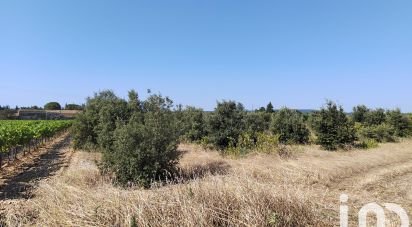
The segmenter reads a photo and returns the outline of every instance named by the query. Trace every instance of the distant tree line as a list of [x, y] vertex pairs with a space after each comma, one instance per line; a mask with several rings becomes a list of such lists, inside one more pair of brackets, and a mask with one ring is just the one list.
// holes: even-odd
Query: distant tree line
[[[20, 106], [22, 107], [17, 106], [13, 109], [16, 110], [22, 109], [29, 110], [83, 110], [84, 108], [84, 103], [83, 105], [73, 104], [65, 104], [65, 106], [63, 107], [57, 102], [48, 102], [42, 107], [36, 106], [38, 105], [30, 106]], [[4, 108], [10, 109], [10, 107], [8, 106], [1, 107], [0, 105], [0, 108]], [[0, 109], [1, 110], [3, 109]]]
[[148, 187], [153, 180], [162, 179], [172, 176], [177, 172], [176, 165], [180, 157], [177, 147], [179, 142], [199, 143], [219, 150], [224, 154], [243, 154], [256, 150], [264, 152], [276, 151], [277, 146], [295, 144], [318, 144], [326, 150], [348, 149], [354, 147], [370, 148], [381, 142], [390, 142], [412, 135], [411, 117], [402, 113], [399, 109], [394, 110], [370, 109], [364, 106], [355, 107], [352, 114], [346, 114], [342, 107], [330, 101], [318, 111], [310, 113], [303, 113], [286, 107], [276, 111], [271, 103], [255, 111], [246, 111], [242, 104], [234, 101], [226, 101], [218, 102], [214, 112], [207, 112], [195, 107], [184, 107], [180, 105], [173, 105], [173, 101], [167, 97], [151, 93], [146, 100], [141, 100], [136, 92], [132, 89], [127, 100], [118, 97], [111, 91], [102, 91], [87, 99], [83, 112], [77, 116], [73, 129], [74, 148], [102, 151], [103, 157], [101, 169], [115, 175], [118, 183], [122, 185], [133, 183]]
[[44, 107], [40, 107], [36, 105], [32, 106], [24, 106], [18, 107], [20, 106], [15, 106], [15, 108], [9, 108], [11, 107], [7, 105], [5, 106], [1, 106], [0, 104], [0, 111], [3, 110], [17, 110], [22, 109], [41, 110], [83, 110], [85, 105], [73, 104], [65, 104], [65, 106], [63, 107], [57, 102], [49, 102], [44, 105]]
[[6, 105], [7, 106], [1, 106], [0, 104], [0, 110], [10, 110], [10, 106]]
[[66, 104], [64, 108], [66, 110], [83, 110], [85, 105], [83, 104], [84, 105], [72, 104]]
[[13, 109], [10, 109], [10, 106], [1, 106], [0, 104], [0, 120], [10, 119], [12, 114], [15, 112]]
[[72, 104], [65, 104], [64, 108], [59, 104], [61, 103], [55, 102], [50, 102], [46, 104], [45, 103], [44, 109], [47, 110], [63, 110], [61, 109], [68, 110], [82, 110], [84, 109], [84, 105]]
[[72, 104], [66, 104], [63, 109], [62, 106], [57, 102], [49, 102], [44, 105], [44, 107], [40, 107], [36, 105], [32, 106], [16, 106], [13, 108], [7, 105], [4, 106], [0, 105], [0, 120], [11, 119], [15, 119], [14, 113], [15, 114], [19, 109], [26, 110], [82, 110], [84, 109], [84, 105]]

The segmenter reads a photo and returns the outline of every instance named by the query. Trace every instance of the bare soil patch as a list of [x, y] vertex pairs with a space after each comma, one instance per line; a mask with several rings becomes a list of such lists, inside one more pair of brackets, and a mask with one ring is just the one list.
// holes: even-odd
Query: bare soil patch
[[4, 201], [12, 199], [28, 198], [32, 197], [31, 190], [37, 182], [45, 178], [47, 178], [53, 175], [63, 167], [67, 166], [68, 162], [70, 138], [67, 133], [64, 134], [35, 151], [25, 156], [0, 170], [0, 201]]

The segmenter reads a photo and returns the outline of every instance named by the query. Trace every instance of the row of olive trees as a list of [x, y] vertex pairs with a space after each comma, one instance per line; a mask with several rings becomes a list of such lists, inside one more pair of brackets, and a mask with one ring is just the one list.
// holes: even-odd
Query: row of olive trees
[[360, 137], [362, 137], [376, 140], [378, 142], [390, 142], [395, 141], [397, 137], [405, 137], [411, 135], [411, 119], [406, 115], [402, 114], [399, 109], [391, 110], [385, 110], [380, 108], [376, 109], [370, 109], [363, 105], [359, 105], [353, 109], [353, 120], [356, 122]]
[[287, 144], [306, 144], [312, 142], [319, 144], [325, 149], [332, 150], [354, 146], [366, 139], [372, 139], [377, 142], [385, 142], [394, 141], [398, 137], [405, 137], [411, 135], [411, 120], [398, 110], [386, 111], [382, 109], [370, 110], [363, 106], [355, 107], [352, 115], [345, 113], [343, 108], [330, 101], [320, 110], [311, 114], [304, 114], [292, 109], [283, 108], [278, 111], [273, 111], [273, 106], [269, 103], [267, 110], [262, 109], [255, 112], [247, 112], [241, 103], [237, 103], [233, 101], [224, 101], [218, 103], [213, 113], [206, 113], [200, 109], [190, 108], [180, 111], [182, 130], [179, 134], [191, 142], [203, 139], [212, 144], [217, 148], [224, 150], [232, 146], [241, 146], [237, 144], [246, 137], [256, 143], [259, 133], [277, 135], [280, 143]]
[[272, 113], [268, 112], [246, 113], [242, 105], [234, 102], [221, 102], [217, 107], [211, 116], [208, 125], [210, 141], [220, 149], [224, 149], [233, 144], [236, 146], [236, 141], [243, 132], [251, 133], [253, 139], [253, 134], [257, 132], [262, 132], [274, 135], [278, 135], [279, 142], [285, 144], [306, 144], [310, 142], [310, 125], [313, 128], [317, 137], [317, 142], [327, 149], [332, 150], [351, 144], [356, 140], [355, 131], [353, 126], [341, 107], [337, 107], [334, 103], [330, 102], [320, 111], [314, 114], [310, 118], [311, 125], [307, 120], [308, 118], [298, 111], [286, 108], [280, 110]]
[[326, 149], [331, 150], [353, 146], [361, 138], [372, 138], [377, 140], [381, 137], [403, 137], [411, 134], [411, 121], [398, 110], [391, 111], [371, 110], [362, 106], [356, 108], [352, 116], [345, 113], [343, 108], [330, 101], [321, 110], [311, 114], [303, 114], [298, 111], [286, 108], [276, 111], [270, 103], [266, 109], [253, 112], [247, 112], [242, 104], [232, 101], [218, 102], [214, 112], [208, 112], [192, 107], [174, 106], [171, 99], [158, 95], [151, 95], [145, 100], [140, 100], [137, 93], [132, 89], [127, 100], [118, 97], [111, 91], [102, 91], [87, 99], [83, 112], [78, 115], [73, 127], [73, 139], [75, 148], [97, 150], [102, 151], [103, 155], [101, 169], [115, 175], [118, 183], [124, 185], [131, 183], [147, 186], [154, 180], [163, 179], [177, 172], [176, 165], [180, 156], [177, 147], [179, 141], [198, 142], [209, 144], [222, 151], [233, 150], [240, 151], [252, 149], [268, 150], [279, 143], [286, 144], [305, 144], [316, 142]]
[[275, 135], [279, 136], [279, 142], [284, 143], [294, 143], [305, 144], [309, 142], [310, 131], [306, 125], [304, 115], [297, 111], [285, 108], [275, 113], [269, 104], [269, 111], [265, 111], [247, 112], [242, 104], [231, 101], [224, 101], [218, 102], [214, 112], [204, 112], [203, 110], [189, 107], [176, 113], [179, 124], [181, 138], [190, 142], [193, 142], [202, 140], [213, 145], [220, 150], [224, 150], [232, 146], [238, 146], [239, 140], [245, 136], [254, 142], [257, 142], [259, 135], [263, 133]]

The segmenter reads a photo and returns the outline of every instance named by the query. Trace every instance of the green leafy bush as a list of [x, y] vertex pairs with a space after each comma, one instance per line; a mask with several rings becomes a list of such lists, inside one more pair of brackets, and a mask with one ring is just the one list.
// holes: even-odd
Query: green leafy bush
[[325, 149], [330, 150], [335, 150], [339, 148], [343, 148], [347, 146], [353, 145], [356, 139], [354, 124], [348, 119], [342, 107], [338, 107], [335, 103], [329, 101], [324, 108], [322, 108], [319, 112], [315, 114], [312, 123], [317, 135], [317, 140], [320, 145]]
[[373, 139], [366, 139], [362, 140], [359, 144], [358, 147], [362, 149], [370, 149], [377, 148], [379, 145], [377, 141]]
[[365, 123], [368, 125], [379, 125], [385, 123], [386, 119], [386, 114], [384, 109], [380, 108], [379, 108], [375, 110], [371, 110], [366, 113], [365, 118]]
[[255, 143], [255, 148], [258, 152], [267, 153], [272, 153], [278, 151], [279, 143], [279, 135], [274, 135], [266, 133], [258, 133], [257, 136], [256, 145]]
[[364, 105], [359, 105], [353, 108], [352, 118], [355, 122], [364, 123], [366, 121], [368, 113], [370, 112], [370, 109], [368, 108]]
[[273, 116], [271, 127], [271, 131], [275, 134], [279, 134], [279, 139], [281, 143], [298, 144], [303, 144], [308, 143], [309, 139], [309, 134], [310, 134], [309, 130], [305, 124], [303, 114], [297, 111], [286, 108], [283, 108]]
[[238, 138], [243, 132], [245, 128], [245, 112], [244, 108], [242, 104], [231, 101], [225, 101], [221, 102], [218, 102], [217, 106], [213, 114], [209, 117], [208, 122], [208, 129], [209, 141], [217, 148], [223, 150], [229, 147], [229, 145], [236, 147]]
[[360, 126], [358, 130], [358, 136], [361, 140], [364, 139], [371, 139], [377, 142], [394, 142], [396, 141], [395, 130], [391, 125], [387, 124], [384, 123], [384, 124], [368, 126]]
[[126, 121], [130, 116], [130, 112], [127, 107], [127, 103], [125, 100], [118, 98], [111, 90], [106, 90], [95, 94], [93, 98], [88, 98], [84, 111], [77, 116], [75, 121], [74, 121], [72, 133], [73, 139], [73, 144], [75, 148], [81, 148], [83, 149], [87, 147], [100, 148], [104, 150], [106, 149], [110, 149], [113, 139], [113, 133], [116, 127], [116, 121]]
[[272, 153], [279, 151], [279, 135], [274, 135], [267, 133], [261, 132], [253, 135], [248, 133], [244, 133], [240, 135], [235, 146], [233, 142], [231, 142], [226, 150], [224, 150], [224, 154], [228, 155], [237, 156], [245, 155], [251, 152]]
[[83, 149], [93, 147], [103, 152], [102, 166], [102, 170], [115, 174], [118, 183], [122, 185], [127, 185], [131, 183], [147, 187], [152, 181], [165, 178], [168, 174], [173, 173], [179, 158], [179, 154], [177, 150], [177, 142], [178, 134], [176, 129], [175, 118], [172, 111], [173, 103], [169, 98], [165, 98], [159, 95], [152, 95], [144, 101], [140, 101], [136, 92], [134, 91], [129, 92], [129, 102], [117, 97], [112, 91], [103, 91], [88, 99], [83, 112], [78, 115], [74, 123], [73, 129], [74, 147]]
[[227, 155], [237, 156], [244, 155], [252, 151], [255, 147], [255, 143], [254, 139], [252, 135], [248, 133], [243, 133], [238, 137], [237, 141], [232, 140], [229, 142], [229, 146], [222, 152]]
[[114, 143], [113, 150], [104, 152], [103, 159], [104, 167], [116, 174], [117, 181], [122, 184], [126, 184], [130, 181], [146, 187], [150, 185], [151, 181], [158, 179], [162, 179], [175, 172], [175, 167], [178, 162], [180, 156], [177, 150], [177, 134], [174, 125], [172, 113], [169, 109], [158, 108], [147, 112], [143, 114], [136, 112], [127, 124], [119, 125], [115, 131], [114, 136]]
[[193, 107], [187, 107], [186, 109], [182, 111], [182, 115], [179, 127], [182, 129], [182, 133], [183, 139], [187, 140], [190, 142], [195, 142], [199, 141], [204, 137], [206, 136], [206, 126], [204, 112], [202, 109], [200, 109]]
[[245, 119], [245, 132], [249, 134], [252, 138], [255, 143], [257, 140], [258, 134], [266, 132], [270, 131], [269, 130], [271, 119], [272, 114], [264, 112], [250, 112], [246, 114]]
[[408, 116], [402, 114], [400, 110], [396, 109], [397, 110], [387, 111], [386, 117], [387, 115], [387, 123], [394, 128], [394, 135], [400, 137], [406, 137], [410, 135], [411, 135], [412, 129], [412, 123]]
[[264, 132], [269, 130], [271, 118], [272, 115], [268, 113], [262, 112], [251, 112], [246, 114], [245, 119], [245, 128], [248, 133], [252, 133], [254, 134]]
[[362, 105], [354, 108], [353, 119], [356, 122], [360, 124], [357, 127], [357, 131], [361, 141], [367, 139], [371, 139], [377, 142], [392, 142], [396, 141], [397, 137], [405, 137], [411, 135], [412, 129], [411, 125], [411, 121], [407, 115], [402, 114], [399, 109], [386, 111], [381, 108], [375, 110], [371, 110], [366, 107]]

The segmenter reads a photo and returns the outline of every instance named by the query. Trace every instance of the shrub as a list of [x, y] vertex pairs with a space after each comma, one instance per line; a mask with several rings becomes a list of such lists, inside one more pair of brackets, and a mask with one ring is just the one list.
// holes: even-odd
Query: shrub
[[93, 147], [104, 149], [110, 149], [113, 139], [113, 133], [116, 127], [116, 121], [126, 121], [130, 116], [130, 112], [127, 108], [127, 103], [125, 100], [118, 98], [111, 90], [106, 90], [95, 94], [93, 98], [88, 98], [83, 112], [77, 115], [76, 120], [74, 121], [72, 133], [73, 137], [73, 144], [75, 148], [80, 149], [80, 148]]
[[377, 148], [379, 145], [377, 141], [373, 139], [366, 139], [362, 140], [358, 146], [359, 148], [364, 149], [370, 149]]
[[243, 133], [238, 137], [237, 141], [233, 140], [229, 141], [229, 146], [224, 150], [224, 154], [229, 155], [235, 156], [244, 155], [255, 149], [255, 143], [254, 139], [252, 135], [248, 133]]
[[165, 98], [159, 95], [152, 95], [146, 100], [142, 102], [138, 99], [138, 94], [134, 91], [129, 92], [129, 102], [119, 98], [111, 91], [102, 91], [92, 98], [88, 98], [84, 112], [78, 115], [74, 123], [73, 132], [74, 144], [75, 148], [86, 148], [93, 147], [103, 152], [102, 165], [102, 170], [115, 174], [118, 183], [122, 185], [126, 185], [130, 183], [135, 183], [145, 187], [149, 186], [151, 181], [164, 178], [169, 173], [173, 172], [179, 158], [179, 154], [177, 150], [177, 135], [175, 120], [172, 110], [173, 103], [169, 98]]
[[387, 115], [387, 123], [394, 128], [394, 135], [400, 137], [406, 137], [410, 135], [411, 135], [411, 131], [412, 127], [411, 121], [408, 117], [408, 116], [403, 115], [399, 109], [395, 109], [397, 110], [388, 111], [386, 115]]
[[143, 103], [140, 101], [138, 93], [134, 90], [133, 89], [128, 92], [128, 107], [130, 112], [142, 112], [143, 110]]
[[358, 134], [361, 139], [372, 139], [378, 142], [391, 142], [396, 141], [396, 137], [405, 137], [411, 135], [411, 120], [398, 109], [394, 110], [386, 111], [386, 113], [384, 109], [369, 110], [366, 106], [359, 106], [354, 108], [354, 112], [353, 117], [354, 121], [362, 123], [357, 127]]
[[271, 153], [279, 151], [279, 135], [273, 135], [268, 133], [260, 132], [253, 135], [249, 133], [244, 133], [240, 135], [235, 146], [232, 140], [228, 147], [224, 152], [224, 154], [235, 156], [244, 155], [253, 151], [264, 153]]
[[366, 120], [367, 116], [370, 111], [365, 105], [360, 105], [353, 108], [353, 110], [352, 117], [355, 122], [364, 123]]
[[386, 119], [385, 109], [379, 108], [375, 110], [368, 111], [365, 116], [365, 123], [368, 125], [379, 125], [385, 123]]
[[361, 140], [370, 139], [371, 139], [377, 142], [394, 142], [396, 141], [395, 132], [394, 128], [388, 124], [384, 124], [368, 126], [360, 126], [358, 130], [358, 136]]
[[77, 149], [82, 149], [89, 150], [93, 149], [97, 147], [97, 139], [96, 141], [97, 136], [95, 131], [94, 131], [96, 123], [92, 120], [90, 116], [88, 116], [92, 114], [90, 114], [82, 113], [78, 114], [74, 122], [73, 123], [71, 130], [71, 134], [73, 139], [72, 142], [74, 148]]
[[303, 144], [308, 143], [309, 139], [309, 131], [304, 122], [303, 116], [300, 112], [286, 108], [283, 108], [273, 116], [271, 127], [271, 131], [275, 134], [279, 134], [279, 139], [281, 143], [294, 143]]
[[244, 108], [242, 104], [231, 101], [225, 101], [223, 102], [218, 102], [217, 106], [213, 114], [209, 117], [208, 122], [208, 127], [209, 139], [212, 144], [219, 149], [223, 150], [229, 147], [229, 145], [236, 147], [237, 140], [242, 133], [245, 128], [244, 117], [245, 119], [245, 112]]
[[182, 128], [182, 135], [184, 139], [190, 141], [188, 142], [193, 142], [200, 141], [205, 135], [206, 137], [206, 133], [205, 126], [206, 128], [204, 112], [202, 109], [198, 109], [194, 107], [187, 107], [186, 109], [182, 111], [182, 115], [179, 128]]
[[250, 112], [245, 115], [245, 129], [248, 133], [252, 134], [254, 138], [256, 138], [256, 134], [264, 132], [269, 130], [270, 123], [271, 119], [271, 114], [263, 112]]
[[275, 152], [278, 150], [279, 142], [279, 135], [273, 135], [266, 133], [258, 133], [255, 147], [258, 152], [266, 153], [270, 153]]
[[338, 107], [335, 103], [329, 101], [323, 109], [315, 114], [313, 121], [313, 125], [316, 132], [318, 138], [318, 142], [324, 149], [331, 150], [335, 150], [339, 148], [342, 148], [348, 145], [353, 145], [356, 139], [354, 124], [349, 121], [342, 107]]
[[163, 179], [175, 171], [175, 167], [179, 158], [179, 153], [177, 150], [177, 135], [174, 127], [173, 116], [170, 110], [160, 108], [143, 114], [137, 113], [133, 116], [127, 124], [122, 125], [117, 128], [114, 134], [114, 147], [113, 151], [104, 151], [103, 160], [104, 167], [116, 174], [117, 182], [123, 185], [132, 182], [136, 183], [143, 186], [148, 187], [153, 180], [158, 179]]

